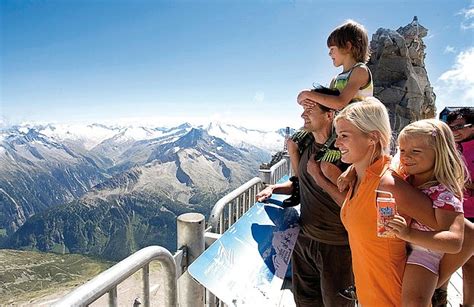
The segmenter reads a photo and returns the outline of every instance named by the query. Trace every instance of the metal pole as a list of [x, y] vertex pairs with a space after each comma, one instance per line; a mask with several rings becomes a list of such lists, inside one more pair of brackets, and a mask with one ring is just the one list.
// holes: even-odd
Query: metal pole
[[271, 170], [269, 169], [259, 169], [259, 176], [263, 183], [267, 184], [271, 184]]
[[[205, 231], [205, 219], [203, 215], [198, 213], [187, 213], [179, 216], [177, 220], [177, 244], [179, 249], [186, 245], [187, 249], [187, 267], [204, 251], [205, 247], [204, 233]], [[204, 306], [204, 288], [192, 279], [192, 278], [187, 271], [178, 279], [179, 305], [181, 307], [187, 307]]]
[[[291, 166], [291, 162], [289, 154], [286, 154], [282, 157], [286, 160], [287, 164], [286, 167], [287, 165], [286, 173], [290, 178], [293, 174], [293, 171]], [[284, 173], [283, 175], [285, 175]]]
[[117, 305], [117, 286], [114, 286], [109, 292], [109, 306], [114, 307], [118, 306]]
[[150, 269], [149, 264], [146, 264], [143, 268], [142, 270], [143, 288], [144, 306], [146, 307], [150, 307], [150, 279], [149, 281], [150, 273]]

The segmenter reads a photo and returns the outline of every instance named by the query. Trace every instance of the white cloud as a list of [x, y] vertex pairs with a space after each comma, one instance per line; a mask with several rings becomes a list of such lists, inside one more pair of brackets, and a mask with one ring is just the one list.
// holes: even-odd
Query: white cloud
[[422, 39], [425, 41], [429, 40], [435, 37], [435, 34], [429, 34], [424, 38]]
[[0, 129], [5, 128], [6, 128], [11, 125], [9, 123], [7, 119], [7, 118], [4, 117], [0, 115]]
[[261, 91], [257, 91], [254, 96], [253, 100], [258, 103], [262, 103], [264, 101], [265, 97], [265, 93]]
[[469, 8], [461, 10], [459, 14], [462, 15], [463, 15], [464, 19], [461, 24], [461, 28], [465, 30], [474, 29], [474, 6], [469, 7]]
[[434, 86], [437, 97], [437, 106], [439, 112], [446, 106], [470, 106], [474, 105], [474, 47], [471, 47], [457, 54], [456, 61], [452, 67], [441, 75]]
[[455, 53], [456, 51], [455, 47], [449, 45], [447, 46], [446, 46], [444, 51], [445, 55], [447, 53]]

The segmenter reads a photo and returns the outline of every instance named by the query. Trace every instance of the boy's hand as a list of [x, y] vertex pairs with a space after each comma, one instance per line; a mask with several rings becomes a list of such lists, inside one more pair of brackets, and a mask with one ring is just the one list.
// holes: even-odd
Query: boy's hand
[[305, 108], [311, 108], [315, 106], [315, 103], [311, 100], [309, 99], [311, 98], [310, 93], [312, 93], [312, 92], [308, 90], [303, 90], [305, 91], [300, 92], [297, 98], [297, 102]]
[[266, 188], [259, 192], [256, 196], [256, 200], [259, 202], [263, 202], [271, 197], [273, 192], [273, 188], [271, 186], [267, 186]]
[[410, 228], [407, 223], [407, 222], [404, 217], [401, 216], [396, 214], [393, 219], [392, 219], [388, 222], [388, 226], [391, 230], [397, 237], [406, 241], [408, 241], [410, 232]]
[[309, 110], [313, 109], [316, 105], [313, 101], [309, 100], [303, 100], [300, 104], [302, 105], [305, 110]]

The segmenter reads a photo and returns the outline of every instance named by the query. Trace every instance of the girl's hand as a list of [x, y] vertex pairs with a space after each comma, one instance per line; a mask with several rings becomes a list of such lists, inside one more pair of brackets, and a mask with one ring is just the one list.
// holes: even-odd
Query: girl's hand
[[337, 186], [340, 192], [342, 192], [349, 188], [351, 186], [352, 186], [357, 177], [357, 175], [354, 167], [351, 166], [339, 176], [337, 180]]
[[396, 214], [393, 219], [392, 219], [388, 222], [388, 226], [391, 230], [397, 237], [406, 241], [408, 241], [408, 240], [410, 233], [410, 228], [407, 222], [404, 217], [401, 216]]

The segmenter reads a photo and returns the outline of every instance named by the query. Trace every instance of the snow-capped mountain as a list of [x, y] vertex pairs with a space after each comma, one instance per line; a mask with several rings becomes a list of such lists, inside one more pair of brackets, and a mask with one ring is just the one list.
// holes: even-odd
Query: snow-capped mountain
[[[110, 126], [96, 124], [84, 126], [60, 125], [26, 125], [0, 130], [0, 244], [6, 242], [5, 232], [9, 236], [11, 247], [23, 247], [28, 246], [50, 251], [49, 246], [65, 243], [57, 218], [55, 208], [67, 215], [67, 210], [80, 207], [81, 214], [95, 206], [107, 206], [99, 212], [108, 212], [107, 205], [126, 204], [128, 213], [135, 214], [130, 208], [136, 202], [151, 204], [155, 199], [168, 207], [151, 206], [157, 210], [156, 215], [164, 210], [169, 213], [170, 208], [199, 208], [205, 214], [220, 196], [258, 174], [258, 164], [269, 161], [272, 140], [279, 144], [273, 146], [274, 151], [282, 147], [284, 136], [275, 132], [267, 132], [214, 123], [204, 126], [193, 126], [187, 123], [176, 127]], [[35, 245], [42, 235], [35, 235], [36, 228], [32, 229], [29, 220], [34, 214], [36, 223], [40, 219], [44, 225], [51, 223], [48, 229], [54, 229], [54, 240], [46, 237], [40, 240], [49, 240], [54, 244]], [[173, 221], [180, 209], [168, 217], [167, 222]], [[75, 250], [69, 241], [67, 249]], [[84, 247], [83, 252], [92, 251]], [[23, 236], [35, 239], [30, 241]], [[13, 237], [17, 230], [21, 231]]]
[[273, 153], [283, 149], [283, 144], [284, 136], [281, 131], [269, 131], [250, 129], [245, 128], [218, 122], [211, 122], [206, 125], [193, 125], [186, 123], [176, 127], [167, 128], [167, 127], [105, 125], [101, 124], [80, 125], [76, 124], [72, 125], [64, 124], [32, 125], [26, 125], [16, 128], [25, 131], [33, 129], [42, 134], [60, 142], [73, 143], [77, 145], [82, 145], [85, 149], [90, 150], [97, 146], [107, 144], [133, 143], [135, 141], [158, 139], [181, 132], [188, 131], [192, 128], [198, 128], [204, 130], [210, 135], [221, 138], [234, 147], [244, 148], [250, 145]]
[[283, 149], [284, 135], [279, 131], [267, 131], [248, 129], [227, 124], [223, 124], [218, 122], [211, 122], [204, 128], [209, 134], [220, 138], [232, 145], [239, 148], [245, 148], [249, 145], [274, 153]]
[[44, 135], [33, 129], [10, 129], [2, 132], [2, 139], [0, 143], [0, 228], [6, 229], [7, 233], [14, 231], [25, 222], [28, 217], [49, 207], [71, 201], [87, 192], [90, 188], [104, 180], [108, 177], [103, 167], [106, 163], [99, 157], [79, 151], [76, 151], [61, 143]]

